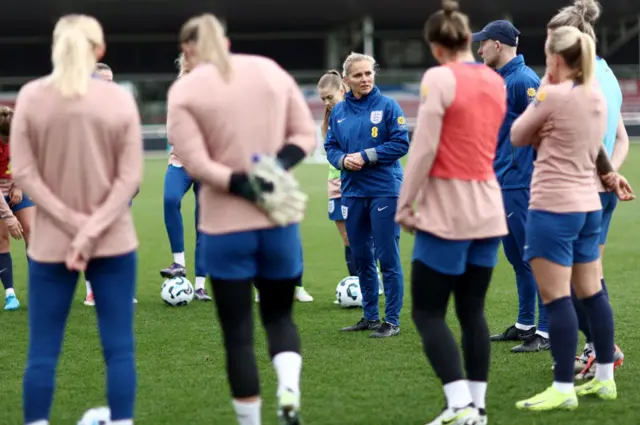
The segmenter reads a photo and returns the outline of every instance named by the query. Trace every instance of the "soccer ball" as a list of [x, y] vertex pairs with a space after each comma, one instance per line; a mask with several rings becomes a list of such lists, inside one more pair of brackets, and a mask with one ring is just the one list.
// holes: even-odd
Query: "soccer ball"
[[166, 304], [172, 306], [186, 306], [194, 299], [194, 289], [190, 281], [182, 277], [176, 277], [165, 280], [162, 285], [161, 296]]
[[85, 413], [77, 425], [108, 425], [111, 423], [110, 418], [110, 409], [107, 407], [100, 407], [96, 408], [92, 408], [85, 412]]
[[344, 308], [362, 307], [362, 295], [360, 289], [359, 278], [356, 276], [350, 276], [343, 279], [338, 285], [336, 289], [336, 296], [337, 304]]

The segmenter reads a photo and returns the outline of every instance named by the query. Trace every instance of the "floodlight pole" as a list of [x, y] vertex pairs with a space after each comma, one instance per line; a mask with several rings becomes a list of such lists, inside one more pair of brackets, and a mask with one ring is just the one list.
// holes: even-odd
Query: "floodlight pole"
[[362, 26], [363, 46], [363, 53], [370, 56], [374, 56], [374, 25], [373, 20], [369, 15], [363, 18]]
[[325, 57], [326, 67], [329, 69], [340, 69], [341, 65], [340, 60], [340, 44], [338, 35], [336, 31], [331, 31], [326, 35], [325, 44]]

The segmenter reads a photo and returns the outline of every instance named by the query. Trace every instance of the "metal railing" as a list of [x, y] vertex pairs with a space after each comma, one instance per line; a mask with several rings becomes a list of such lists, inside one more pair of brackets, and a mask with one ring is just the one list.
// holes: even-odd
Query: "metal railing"
[[[390, 84], [415, 83], [420, 81], [425, 70], [424, 68], [416, 69], [387, 69], [383, 68], [377, 71], [376, 79], [378, 84]], [[174, 74], [121, 74], [116, 77], [121, 81], [129, 81], [137, 86], [146, 87], [156, 86], [165, 88], [171, 84], [177, 75]], [[628, 64], [624, 65], [610, 65], [617, 78], [622, 79], [640, 79], [640, 64]], [[31, 76], [25, 76], [23, 77], [0, 77], [0, 92], [16, 91], [26, 82], [37, 77]], [[325, 70], [303, 70], [290, 72], [295, 77], [299, 84], [315, 84]], [[531, 66], [540, 76], [544, 73], [544, 65]]]
[[[175, 79], [175, 75], [169, 74], [148, 74], [128, 75], [122, 74], [117, 76], [118, 81], [124, 84], [133, 91], [137, 98], [143, 122], [147, 124], [163, 124], [166, 116], [166, 92]], [[381, 69], [376, 76], [376, 83], [380, 85], [391, 85], [408, 87], [417, 85], [423, 76], [424, 69]], [[9, 98], [14, 95], [26, 81], [30, 80], [30, 77], [14, 78], [0, 78], [0, 97]], [[619, 79], [640, 80], [640, 73], [638, 65], [615, 65], [611, 67]], [[292, 73], [300, 85], [314, 87], [323, 70], [309, 70], [293, 72]], [[627, 119], [636, 120], [640, 111], [640, 103], [632, 99], [625, 103], [624, 112], [634, 114]], [[544, 72], [544, 66], [533, 66], [534, 70], [541, 76]]]

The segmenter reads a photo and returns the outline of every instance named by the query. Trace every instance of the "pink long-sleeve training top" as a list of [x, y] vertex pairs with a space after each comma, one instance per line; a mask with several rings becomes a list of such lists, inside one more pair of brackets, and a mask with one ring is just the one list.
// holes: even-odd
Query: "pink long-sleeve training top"
[[200, 209], [199, 230], [208, 234], [216, 234], [270, 228], [275, 224], [256, 205], [227, 191], [232, 172], [249, 172], [252, 166], [252, 158], [255, 154], [274, 155], [286, 144], [296, 144], [307, 154], [316, 148], [317, 140], [315, 124], [306, 102], [294, 79], [272, 60], [259, 56], [235, 54], [230, 56], [231, 64], [230, 80], [226, 82], [213, 64], [201, 64], [175, 82], [169, 90], [167, 128], [169, 142], [191, 176], [202, 184], [199, 194]]
[[503, 80], [496, 72], [481, 64], [461, 63], [452, 63], [430, 69], [424, 74], [421, 85], [423, 98], [419, 111], [416, 127], [410, 147], [403, 185], [400, 196], [397, 219], [409, 212], [414, 202], [417, 215], [416, 228], [444, 239], [455, 240], [468, 240], [502, 236], [508, 233], [501, 192], [493, 168], [499, 130], [506, 112], [506, 93]]
[[596, 159], [606, 131], [607, 119], [606, 101], [597, 84], [577, 85], [571, 80], [558, 85], [547, 85], [539, 90], [536, 99], [514, 123], [511, 130], [511, 138], [513, 146], [537, 145], [537, 158], [534, 164], [529, 208], [557, 213], [588, 212], [601, 209], [596, 173]]
[[96, 79], [90, 79], [87, 95], [65, 99], [46, 77], [27, 83], [19, 92], [12, 124], [10, 142], [13, 178], [17, 185], [29, 195], [37, 206], [28, 253], [33, 260], [43, 262], [63, 262], [71, 244], [89, 258], [106, 257], [125, 254], [137, 249], [138, 241], [128, 204], [141, 183], [143, 166], [143, 146], [139, 113], [133, 96], [118, 85]]

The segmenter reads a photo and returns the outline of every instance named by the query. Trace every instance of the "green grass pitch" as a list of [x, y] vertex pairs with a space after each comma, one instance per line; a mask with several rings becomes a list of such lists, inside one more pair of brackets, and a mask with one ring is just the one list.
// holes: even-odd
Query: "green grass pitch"
[[[333, 303], [336, 284], [346, 275], [341, 241], [333, 223], [327, 220], [326, 166], [305, 164], [295, 172], [310, 196], [307, 216], [302, 226], [305, 260], [304, 283], [316, 302], [296, 305], [295, 316], [303, 342], [303, 415], [309, 425], [420, 425], [434, 418], [444, 404], [441, 388], [426, 360], [410, 316], [410, 298], [407, 286], [401, 336], [386, 340], [371, 340], [364, 334], [342, 334], [337, 330], [358, 320], [362, 311], [338, 309]], [[159, 299], [161, 280], [158, 270], [172, 262], [163, 223], [162, 190], [166, 160], [148, 159], [146, 165], [144, 185], [133, 206], [140, 243], [136, 319], [137, 359], [139, 381], [135, 423], [140, 425], [235, 424], [226, 377], [220, 331], [211, 303], [194, 302], [186, 308], [169, 308]], [[550, 352], [534, 354], [511, 354], [511, 344], [493, 344], [488, 406], [491, 425], [541, 425], [573, 423], [584, 425], [631, 424], [640, 422], [637, 411], [640, 400], [634, 378], [639, 363], [635, 356], [640, 348], [636, 325], [640, 290], [638, 243], [640, 236], [640, 200], [617, 207], [605, 256], [605, 271], [616, 319], [616, 340], [626, 354], [627, 363], [617, 372], [619, 399], [614, 402], [583, 400], [575, 413], [526, 414], [515, 409], [514, 402], [546, 388], [552, 381]], [[104, 372], [93, 308], [83, 306], [84, 285], [80, 282], [69, 321], [59, 368], [52, 417], [52, 424], [73, 424], [89, 408], [105, 404]], [[13, 313], [0, 311], [0, 425], [21, 425], [21, 386], [27, 346], [27, 312], [25, 308]], [[513, 272], [502, 256], [489, 292], [486, 312], [491, 331], [501, 331], [516, 319], [517, 301]], [[255, 338], [264, 399], [263, 424], [275, 425], [275, 377], [266, 353], [264, 332], [257, 323]], [[189, 276], [193, 282], [193, 193], [187, 195], [183, 204]], [[25, 306], [27, 300], [26, 267], [22, 244], [13, 244], [17, 293]], [[633, 145], [624, 172], [636, 189], [640, 191], [640, 149]], [[402, 255], [408, 284], [412, 237], [402, 234]], [[457, 335], [457, 323], [451, 311], [448, 318]]]

